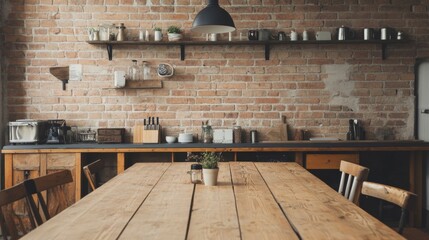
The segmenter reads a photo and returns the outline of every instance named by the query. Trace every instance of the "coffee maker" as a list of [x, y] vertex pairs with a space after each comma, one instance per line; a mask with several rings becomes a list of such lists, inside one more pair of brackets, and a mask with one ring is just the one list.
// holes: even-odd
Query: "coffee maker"
[[53, 120], [48, 120], [48, 138], [47, 143], [58, 144], [62, 144], [66, 143], [66, 141], [67, 131], [71, 128], [66, 125], [66, 121], [62, 119], [51, 119]]

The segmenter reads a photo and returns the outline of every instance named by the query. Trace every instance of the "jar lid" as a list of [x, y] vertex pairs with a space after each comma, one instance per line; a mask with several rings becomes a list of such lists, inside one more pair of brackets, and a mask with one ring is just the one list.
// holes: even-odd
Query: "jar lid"
[[200, 164], [192, 164], [191, 166], [191, 170], [201, 170], [202, 169], [202, 165]]

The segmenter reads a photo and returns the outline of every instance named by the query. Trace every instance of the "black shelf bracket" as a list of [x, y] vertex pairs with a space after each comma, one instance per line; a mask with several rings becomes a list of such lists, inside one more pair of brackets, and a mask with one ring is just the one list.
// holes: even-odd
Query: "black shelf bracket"
[[107, 50], [109, 61], [112, 61], [113, 53], [113, 45], [111, 44], [107, 44]]
[[184, 61], [185, 57], [185, 45], [184, 44], [180, 44], [180, 57], [181, 61]]
[[270, 58], [270, 44], [266, 43], [268, 44], [265, 44], [265, 60], [269, 60]]

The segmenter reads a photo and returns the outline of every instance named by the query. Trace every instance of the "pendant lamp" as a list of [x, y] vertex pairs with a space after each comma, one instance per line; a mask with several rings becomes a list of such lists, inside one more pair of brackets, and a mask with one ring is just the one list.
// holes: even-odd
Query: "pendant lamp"
[[193, 25], [191, 30], [196, 32], [203, 33], [225, 33], [234, 31], [236, 29], [232, 18], [228, 12], [219, 6], [219, 0], [208, 0], [208, 5], [198, 13], [196, 17], [193, 22]]

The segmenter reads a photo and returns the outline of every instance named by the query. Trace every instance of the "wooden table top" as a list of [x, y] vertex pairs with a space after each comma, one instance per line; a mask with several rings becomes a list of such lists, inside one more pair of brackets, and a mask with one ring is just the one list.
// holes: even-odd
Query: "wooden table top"
[[28, 234], [22, 239], [180, 239], [363, 239], [404, 239], [400, 235], [347, 200], [299, 165], [295, 163], [228, 162], [220, 165], [218, 186], [209, 187], [199, 184], [191, 185], [188, 172], [191, 163], [137, 163], [70, 207]]

